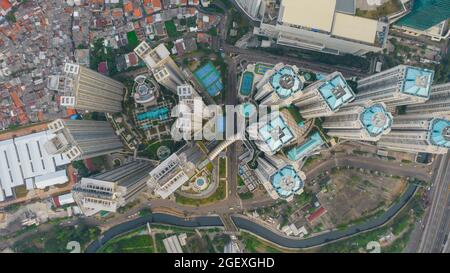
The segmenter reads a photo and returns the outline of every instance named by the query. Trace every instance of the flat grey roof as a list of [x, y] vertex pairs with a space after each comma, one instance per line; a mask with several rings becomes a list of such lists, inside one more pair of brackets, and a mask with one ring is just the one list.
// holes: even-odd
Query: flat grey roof
[[336, 11], [339, 12], [355, 15], [356, 7], [355, 0], [337, 0], [336, 3]]

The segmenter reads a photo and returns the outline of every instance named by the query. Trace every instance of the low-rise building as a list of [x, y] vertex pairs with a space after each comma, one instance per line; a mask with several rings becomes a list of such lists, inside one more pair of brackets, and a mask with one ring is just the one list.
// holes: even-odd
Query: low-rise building
[[44, 148], [45, 143], [55, 135], [49, 131], [42, 131], [44, 132], [35, 133], [3, 141], [0, 141], [0, 202], [8, 198], [14, 198], [13, 188], [25, 185], [27, 190], [31, 190], [35, 188], [43, 189], [47, 187], [68, 182], [69, 180], [66, 173], [66, 165], [70, 163], [68, 157], [61, 153], [50, 154]]

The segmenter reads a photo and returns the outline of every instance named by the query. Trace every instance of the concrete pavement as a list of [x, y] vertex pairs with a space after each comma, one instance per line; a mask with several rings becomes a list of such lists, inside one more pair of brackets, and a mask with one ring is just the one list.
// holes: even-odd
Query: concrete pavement
[[450, 177], [450, 153], [443, 156], [438, 156], [436, 164], [438, 167], [433, 174], [431, 192], [430, 191], [431, 205], [425, 216], [424, 221], [425, 226], [419, 247], [418, 252], [425, 253], [431, 253], [442, 252], [449, 232], [450, 212], [450, 201], [449, 197]]

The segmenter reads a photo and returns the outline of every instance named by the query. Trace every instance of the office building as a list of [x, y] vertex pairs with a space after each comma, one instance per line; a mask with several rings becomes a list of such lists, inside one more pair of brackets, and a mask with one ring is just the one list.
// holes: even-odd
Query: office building
[[146, 42], [142, 42], [139, 46], [134, 49], [134, 52], [144, 61], [147, 66], [152, 72], [155, 79], [158, 83], [175, 93], [177, 92], [177, 87], [186, 83], [185, 79], [180, 69], [170, 56], [170, 53], [163, 43], [152, 49]]
[[117, 209], [125, 205], [136, 197], [138, 193], [146, 189], [146, 183], [150, 177], [149, 172], [155, 167], [145, 161], [137, 161], [127, 163], [115, 169], [86, 178], [82, 178], [81, 181], [75, 184], [72, 190], [72, 194], [75, 201], [86, 216], [91, 216], [101, 211], [116, 212]]
[[304, 77], [299, 74], [299, 69], [295, 66], [284, 65], [283, 63], [279, 63], [274, 68], [267, 71], [262, 78], [256, 85], [257, 91], [255, 95], [255, 100], [259, 101], [259, 105], [290, 105], [295, 98], [301, 95], [301, 90], [303, 89], [305, 80]]
[[317, 51], [336, 55], [343, 54], [363, 55], [369, 52], [379, 52], [385, 47], [387, 40], [389, 27], [386, 22], [355, 16], [355, 2], [351, 0], [281, 0], [280, 5], [276, 5], [272, 2], [264, 8], [260, 26], [254, 28], [254, 34], [276, 40], [277, 44], [285, 46]]
[[299, 108], [302, 116], [307, 119], [313, 118], [330, 116], [337, 112], [342, 107], [346, 105], [354, 99], [355, 95], [353, 91], [346, 81], [342, 74], [339, 72], [334, 72], [323, 79], [314, 83], [306, 88], [305, 89], [302, 96], [298, 100], [293, 103]]
[[423, 117], [421, 118], [414, 115], [403, 115], [395, 118], [390, 133], [381, 137], [377, 144], [381, 147], [393, 150], [415, 153], [422, 152], [436, 154], [443, 154], [447, 153], [450, 146], [450, 120], [442, 117]]
[[305, 176], [303, 172], [296, 170], [292, 165], [288, 165], [284, 160], [274, 156], [267, 156], [264, 158], [259, 157], [257, 160], [258, 164], [255, 174], [258, 178], [272, 199], [277, 199], [281, 198], [288, 201], [292, 200], [294, 195], [300, 194], [303, 192]]
[[36, 188], [43, 189], [50, 186], [66, 183], [69, 179], [66, 173], [66, 165], [70, 163], [69, 159], [64, 155], [60, 153], [54, 154], [49, 154], [44, 148], [45, 143], [54, 136], [50, 131], [44, 131], [2, 141], [0, 141], [0, 202], [14, 198], [14, 188], [20, 186], [25, 186], [28, 191]]
[[161, 163], [154, 169], [150, 173], [150, 179], [148, 183], [149, 188], [157, 195], [164, 199], [168, 197], [173, 193], [180, 187], [189, 180], [191, 176], [195, 173], [195, 165], [191, 162], [189, 162], [184, 154], [180, 154], [174, 153], [169, 157]]
[[332, 116], [326, 118], [322, 125], [322, 127], [328, 130], [327, 134], [331, 136], [345, 139], [369, 141], [378, 141], [382, 135], [389, 134], [393, 119], [392, 115], [386, 109], [385, 103], [379, 103], [365, 102], [367, 103], [356, 105], [348, 105], [342, 108]]
[[388, 106], [397, 106], [423, 103], [429, 99], [431, 87], [433, 81], [434, 71], [426, 69], [404, 65], [400, 65], [362, 79], [358, 80], [358, 91], [355, 102], [363, 102], [371, 99], [374, 102], [384, 102]]
[[406, 107], [406, 114], [428, 115], [432, 116], [441, 115], [446, 115], [450, 117], [450, 83], [445, 84], [433, 85], [431, 88], [430, 96], [429, 100], [424, 103], [414, 105], [410, 105]]
[[247, 15], [253, 19], [260, 17], [261, 5], [263, 0], [237, 0], [236, 2]]
[[48, 124], [48, 129], [56, 135], [44, 144], [44, 148], [48, 153], [53, 155], [61, 153], [71, 161], [95, 157], [122, 151], [123, 149], [123, 145], [120, 139], [110, 124], [106, 121], [82, 120], [68, 120], [58, 119]]
[[79, 65], [78, 64], [66, 63], [64, 67], [65, 77], [70, 78], [70, 80], [64, 79], [64, 82], [61, 78], [58, 81], [65, 84], [63, 86], [59, 85], [57, 88], [64, 90], [60, 100], [61, 105], [75, 108], [81, 110], [86, 110], [94, 112], [104, 112], [113, 113], [122, 111], [122, 104], [125, 92], [125, 87], [122, 83], [90, 69]]

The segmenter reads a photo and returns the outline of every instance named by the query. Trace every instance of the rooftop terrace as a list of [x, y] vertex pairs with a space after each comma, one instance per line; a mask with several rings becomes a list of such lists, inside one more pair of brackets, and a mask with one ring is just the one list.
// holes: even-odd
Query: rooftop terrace
[[330, 108], [334, 111], [338, 109], [345, 104], [352, 100], [355, 96], [352, 90], [345, 80], [342, 75], [338, 73], [337, 75], [330, 80], [323, 83], [318, 89], [320, 93]]
[[294, 135], [288, 127], [281, 115], [274, 115], [274, 118], [273, 118], [261, 127], [259, 129], [259, 134], [263, 141], [267, 144], [271, 151], [271, 152], [275, 152], [282, 148], [284, 144], [289, 142], [294, 139]]
[[277, 94], [282, 98], [287, 98], [289, 97], [303, 88], [303, 84], [298, 75], [291, 66], [284, 66], [275, 73], [275, 74], [271, 76], [270, 81], [271, 86], [272, 86]]
[[402, 88], [402, 93], [403, 93], [415, 96], [424, 97], [429, 97], [434, 75], [434, 71], [415, 67], [407, 67], [405, 74], [404, 82]]
[[360, 118], [362, 123], [370, 136], [377, 136], [381, 134], [390, 128], [392, 124], [393, 119], [392, 115], [388, 112], [382, 104], [377, 103], [365, 109]]
[[450, 150], [450, 122], [449, 120], [441, 119], [435, 119], [432, 123], [431, 127], [431, 131], [430, 140], [432, 144], [440, 147], [449, 148]]
[[281, 198], [286, 198], [292, 195], [297, 192], [304, 187], [304, 183], [299, 176], [292, 166], [289, 165], [279, 170], [271, 177], [271, 181], [272, 185]]

